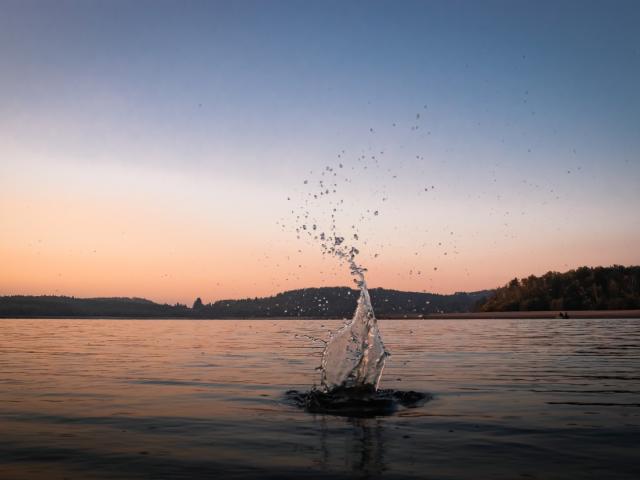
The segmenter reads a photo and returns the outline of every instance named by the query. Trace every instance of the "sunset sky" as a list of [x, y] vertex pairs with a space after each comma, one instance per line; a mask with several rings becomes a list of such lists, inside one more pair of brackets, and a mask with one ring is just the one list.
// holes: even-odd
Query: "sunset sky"
[[587, 265], [640, 264], [640, 2], [445, 1], [441, 2], [59, 1], [1, 0], [0, 11], [0, 294], [58, 294], [81, 296], [138, 296], [169, 303], [265, 295], [300, 287], [350, 284], [348, 268], [322, 253], [318, 242], [306, 235], [296, 238], [298, 212], [308, 212], [321, 230], [332, 214], [331, 200], [304, 201], [320, 191], [319, 179], [337, 184], [331, 198], [344, 200], [335, 213], [337, 228], [359, 248], [370, 286], [441, 293], [497, 287], [512, 278]]

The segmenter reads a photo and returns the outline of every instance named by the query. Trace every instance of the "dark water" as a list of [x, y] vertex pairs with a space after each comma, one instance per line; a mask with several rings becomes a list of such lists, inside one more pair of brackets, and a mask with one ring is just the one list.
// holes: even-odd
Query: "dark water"
[[294, 334], [321, 336], [340, 321], [234, 321], [0, 320], [0, 479], [110, 478], [282, 478], [561, 479], [640, 479], [640, 320], [620, 320], [490, 320], [380, 321], [382, 334], [391, 354], [380, 387], [428, 391], [436, 397], [425, 405], [390, 417], [362, 419], [308, 414], [283, 401], [287, 389], [303, 389], [317, 381], [321, 348]]

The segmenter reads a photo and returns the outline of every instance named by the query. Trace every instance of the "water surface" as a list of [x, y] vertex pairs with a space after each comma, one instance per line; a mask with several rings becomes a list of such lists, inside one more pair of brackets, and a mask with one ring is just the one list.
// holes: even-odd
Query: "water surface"
[[640, 479], [637, 448], [640, 443], [640, 320], [413, 320], [379, 321], [382, 336], [392, 356], [388, 358], [380, 387], [430, 392], [435, 398], [424, 406], [389, 417], [356, 419], [304, 413], [283, 400], [286, 389], [304, 389], [317, 382], [322, 346], [295, 335], [323, 336], [340, 321], [257, 320], [253, 321], [131, 320], [0, 320], [0, 479], [104, 478], [286, 478], [579, 479]]

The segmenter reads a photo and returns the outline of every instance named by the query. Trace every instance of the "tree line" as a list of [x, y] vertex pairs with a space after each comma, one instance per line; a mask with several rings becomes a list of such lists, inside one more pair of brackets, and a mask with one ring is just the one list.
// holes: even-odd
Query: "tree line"
[[614, 265], [609, 267], [582, 267], [562, 273], [550, 271], [541, 276], [531, 276], [521, 279], [515, 278], [503, 287], [497, 289], [485, 300], [476, 304], [476, 310], [488, 312], [496, 311], [591, 310], [640, 309], [640, 266], [626, 266]]
[[[79, 298], [64, 296], [0, 296], [0, 317], [117, 317], [140, 318], [290, 318], [340, 318], [353, 316], [359, 292], [347, 287], [325, 287], [294, 290], [267, 297], [230, 300], [222, 300], [206, 304], [198, 297], [191, 308], [181, 304], [159, 304], [142, 298]], [[369, 290], [375, 313], [381, 317], [398, 317], [427, 315], [431, 313], [469, 312], [477, 302], [488, 295], [488, 291], [447, 295], [380, 289]]]
[[[370, 294], [375, 313], [380, 318], [418, 317], [436, 313], [461, 313], [475, 311], [488, 312], [499, 311], [640, 309], [640, 266], [615, 266], [608, 267], [583, 267], [563, 273], [549, 271], [545, 275], [513, 280], [501, 288], [476, 292], [459, 292], [449, 295], [391, 290], [379, 288], [371, 289]], [[206, 304], [198, 297], [191, 308], [182, 304], [161, 304], [140, 298], [79, 298], [64, 296], [0, 296], [0, 317], [9, 318], [68, 317], [171, 318], [348, 318], [353, 315], [359, 292], [347, 287], [326, 287], [292, 290], [268, 297], [222, 300]]]
[[[234, 300], [223, 300], [204, 305], [198, 298], [192, 307], [195, 313], [210, 317], [293, 317], [338, 318], [349, 317], [353, 315], [360, 291], [345, 287], [323, 287], [302, 289], [287, 291], [269, 297]], [[408, 292], [378, 288], [369, 290], [374, 313], [380, 317], [424, 316], [433, 313], [452, 313], [469, 312], [478, 301], [487, 297], [491, 291], [469, 292], [458, 292], [450, 295], [416, 292]]]

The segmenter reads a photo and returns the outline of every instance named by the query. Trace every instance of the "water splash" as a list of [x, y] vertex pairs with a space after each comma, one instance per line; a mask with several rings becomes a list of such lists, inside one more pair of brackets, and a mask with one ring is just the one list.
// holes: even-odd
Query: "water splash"
[[353, 318], [339, 330], [331, 335], [330, 339], [325, 343], [321, 366], [321, 389], [313, 388], [307, 392], [292, 390], [286, 392], [286, 398], [292, 403], [313, 413], [331, 414], [353, 417], [369, 417], [392, 414], [400, 408], [417, 408], [432, 398], [428, 394], [412, 391], [379, 390], [378, 387], [388, 353], [382, 341], [377, 322], [372, 306], [364, 275], [366, 269], [358, 265], [355, 260], [358, 251], [353, 247], [347, 250], [342, 248], [334, 249], [331, 253], [348, 261], [352, 275], [361, 291]]
[[[371, 240], [361, 228], [368, 222], [376, 222], [383, 212], [380, 204], [364, 201], [360, 215], [355, 216], [354, 209], [359, 203], [348, 202], [357, 189], [353, 182], [363, 181], [366, 185], [368, 178], [363, 172], [369, 167], [382, 168], [374, 151], [361, 152], [350, 167], [345, 158], [346, 151], [338, 154], [339, 161], [336, 166], [328, 165], [317, 172], [317, 178], [304, 179], [301, 201], [295, 202], [290, 211], [292, 217], [286, 221], [282, 219], [280, 228], [294, 231], [297, 239], [319, 247], [323, 256], [336, 258], [331, 269], [348, 267], [360, 292], [353, 318], [332, 334], [325, 343], [320, 368], [320, 387], [315, 386], [308, 392], [289, 391], [286, 396], [295, 404], [311, 412], [353, 416], [389, 415], [399, 408], [414, 408], [428, 400], [428, 394], [378, 389], [388, 353], [383, 343], [365, 280], [365, 269], [358, 258], [361, 247], [368, 246], [370, 259], [377, 258], [383, 245], [377, 245], [372, 252]], [[386, 203], [388, 196], [386, 184], [369, 191], [379, 200]], [[389, 168], [388, 172], [394, 180], [396, 176]], [[319, 339], [308, 337], [315, 342]], [[312, 170], [308, 175], [315, 176]]]
[[353, 319], [333, 334], [325, 347], [323, 354], [321, 368], [322, 373], [321, 384], [322, 389], [327, 392], [342, 388], [350, 389], [355, 388], [371, 388], [377, 390], [384, 367], [385, 361], [389, 354], [385, 347], [380, 334], [364, 276], [364, 269], [356, 264], [353, 253], [349, 259], [352, 274], [356, 276], [356, 281], [360, 289], [360, 293]]
[[379, 390], [378, 387], [388, 353], [381, 338], [364, 276], [365, 269], [357, 265], [355, 261], [356, 252], [352, 250], [347, 259], [360, 290], [360, 294], [353, 318], [339, 330], [331, 335], [330, 339], [325, 343], [321, 366], [321, 389], [313, 388], [307, 392], [292, 390], [286, 392], [286, 398], [292, 403], [313, 413], [331, 414], [353, 417], [369, 417], [392, 414], [400, 408], [418, 408], [431, 399], [430, 395], [424, 393], [412, 391]]

